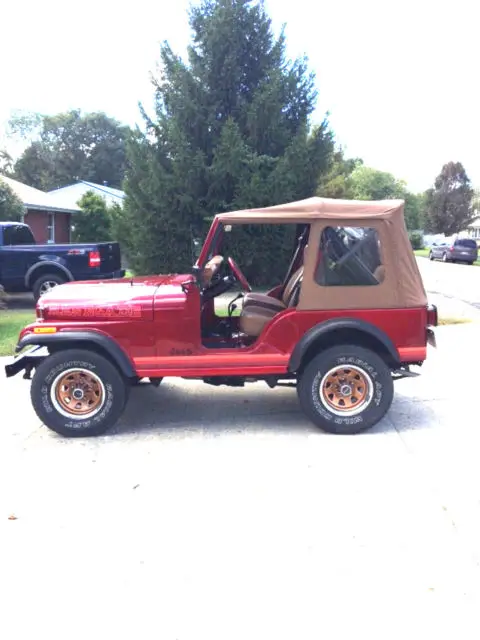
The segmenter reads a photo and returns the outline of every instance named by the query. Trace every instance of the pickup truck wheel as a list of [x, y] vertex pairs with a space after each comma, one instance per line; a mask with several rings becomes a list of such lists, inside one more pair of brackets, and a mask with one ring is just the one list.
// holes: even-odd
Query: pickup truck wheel
[[46, 274], [41, 276], [36, 280], [34, 281], [32, 289], [35, 301], [36, 303], [40, 297], [58, 285], [66, 282], [66, 279], [60, 275], [51, 273], [53, 274]]
[[302, 409], [314, 424], [328, 433], [350, 435], [360, 433], [372, 427], [382, 419], [390, 408], [394, 396], [393, 381], [389, 368], [380, 357], [370, 350], [354, 345], [343, 345], [330, 348], [321, 353], [310, 362], [300, 376], [297, 386], [297, 392]]
[[102, 356], [87, 350], [72, 349], [58, 352], [46, 358], [36, 370], [31, 387], [31, 399], [36, 414], [45, 425], [60, 435], [71, 437], [97, 436], [104, 433], [115, 424], [123, 412], [128, 396], [128, 387], [122, 375], [112, 363]]

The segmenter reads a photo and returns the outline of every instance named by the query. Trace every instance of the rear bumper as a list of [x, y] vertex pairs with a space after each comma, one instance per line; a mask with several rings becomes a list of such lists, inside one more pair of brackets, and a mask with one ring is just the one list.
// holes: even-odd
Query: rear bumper
[[475, 262], [478, 258], [478, 254], [471, 252], [462, 253], [462, 252], [457, 250], [455, 251], [450, 253], [448, 257], [452, 260]]
[[48, 352], [45, 347], [39, 346], [41, 347], [36, 347], [26, 352], [15, 357], [12, 363], [5, 366], [5, 373], [7, 378], [13, 377], [22, 371], [25, 371], [24, 378], [29, 379], [31, 371], [35, 368], [48, 356]]
[[126, 271], [123, 269], [121, 269], [116, 271], [108, 273], [95, 273], [92, 274], [87, 278], [81, 280], [102, 280], [115, 279], [124, 278]]

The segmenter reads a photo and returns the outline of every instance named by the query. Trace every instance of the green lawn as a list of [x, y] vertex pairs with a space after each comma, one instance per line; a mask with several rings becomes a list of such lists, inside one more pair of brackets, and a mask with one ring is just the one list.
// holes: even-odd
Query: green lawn
[[[414, 253], [416, 256], [428, 258], [429, 254], [429, 249], [421, 249], [419, 250], [415, 250]], [[476, 266], [480, 266], [480, 260], [478, 260], [473, 264]]]
[[0, 310], [0, 356], [6, 356], [13, 355], [14, 351], [20, 331], [28, 324], [29, 324], [35, 320], [35, 315], [34, 311], [4, 311]]
[[429, 254], [429, 250], [427, 249], [421, 249], [419, 250], [415, 250], [414, 253], [416, 256], [423, 257], [428, 257]]

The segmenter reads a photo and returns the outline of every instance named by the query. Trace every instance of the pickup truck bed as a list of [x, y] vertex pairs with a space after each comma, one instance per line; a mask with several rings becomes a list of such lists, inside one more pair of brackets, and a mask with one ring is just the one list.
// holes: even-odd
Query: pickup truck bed
[[0, 222], [0, 283], [7, 292], [19, 292], [32, 291], [36, 301], [44, 293], [56, 285], [71, 281], [84, 281], [104, 279], [121, 278], [126, 274], [121, 268], [121, 254], [118, 242], [110, 242], [82, 244], [50, 244], [40, 245], [36, 244], [32, 233], [28, 225], [14, 222]]

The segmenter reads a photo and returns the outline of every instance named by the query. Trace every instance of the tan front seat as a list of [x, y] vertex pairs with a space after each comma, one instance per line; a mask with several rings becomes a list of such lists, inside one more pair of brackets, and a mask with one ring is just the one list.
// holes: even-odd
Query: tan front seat
[[263, 309], [269, 310], [275, 313], [279, 312], [286, 308], [289, 304], [290, 298], [294, 290], [295, 286], [303, 274], [303, 265], [291, 276], [284, 290], [281, 300], [266, 294], [258, 293], [247, 293], [244, 298], [243, 303], [243, 309], [252, 306]]
[[[258, 337], [261, 333], [265, 325], [276, 315], [291, 305], [295, 289], [300, 282], [303, 275], [303, 267], [300, 267], [290, 279], [284, 293], [281, 301], [264, 294], [246, 294], [249, 296], [255, 296], [255, 298], [251, 298], [247, 305], [243, 307], [239, 320], [239, 326], [241, 331], [251, 337]], [[279, 306], [268, 306], [272, 301], [277, 302]], [[258, 295], [258, 302], [255, 300]]]
[[255, 306], [251, 304], [245, 309], [243, 309], [239, 319], [239, 327], [241, 332], [252, 337], [258, 337], [267, 323], [280, 311], [276, 312], [270, 309]]

